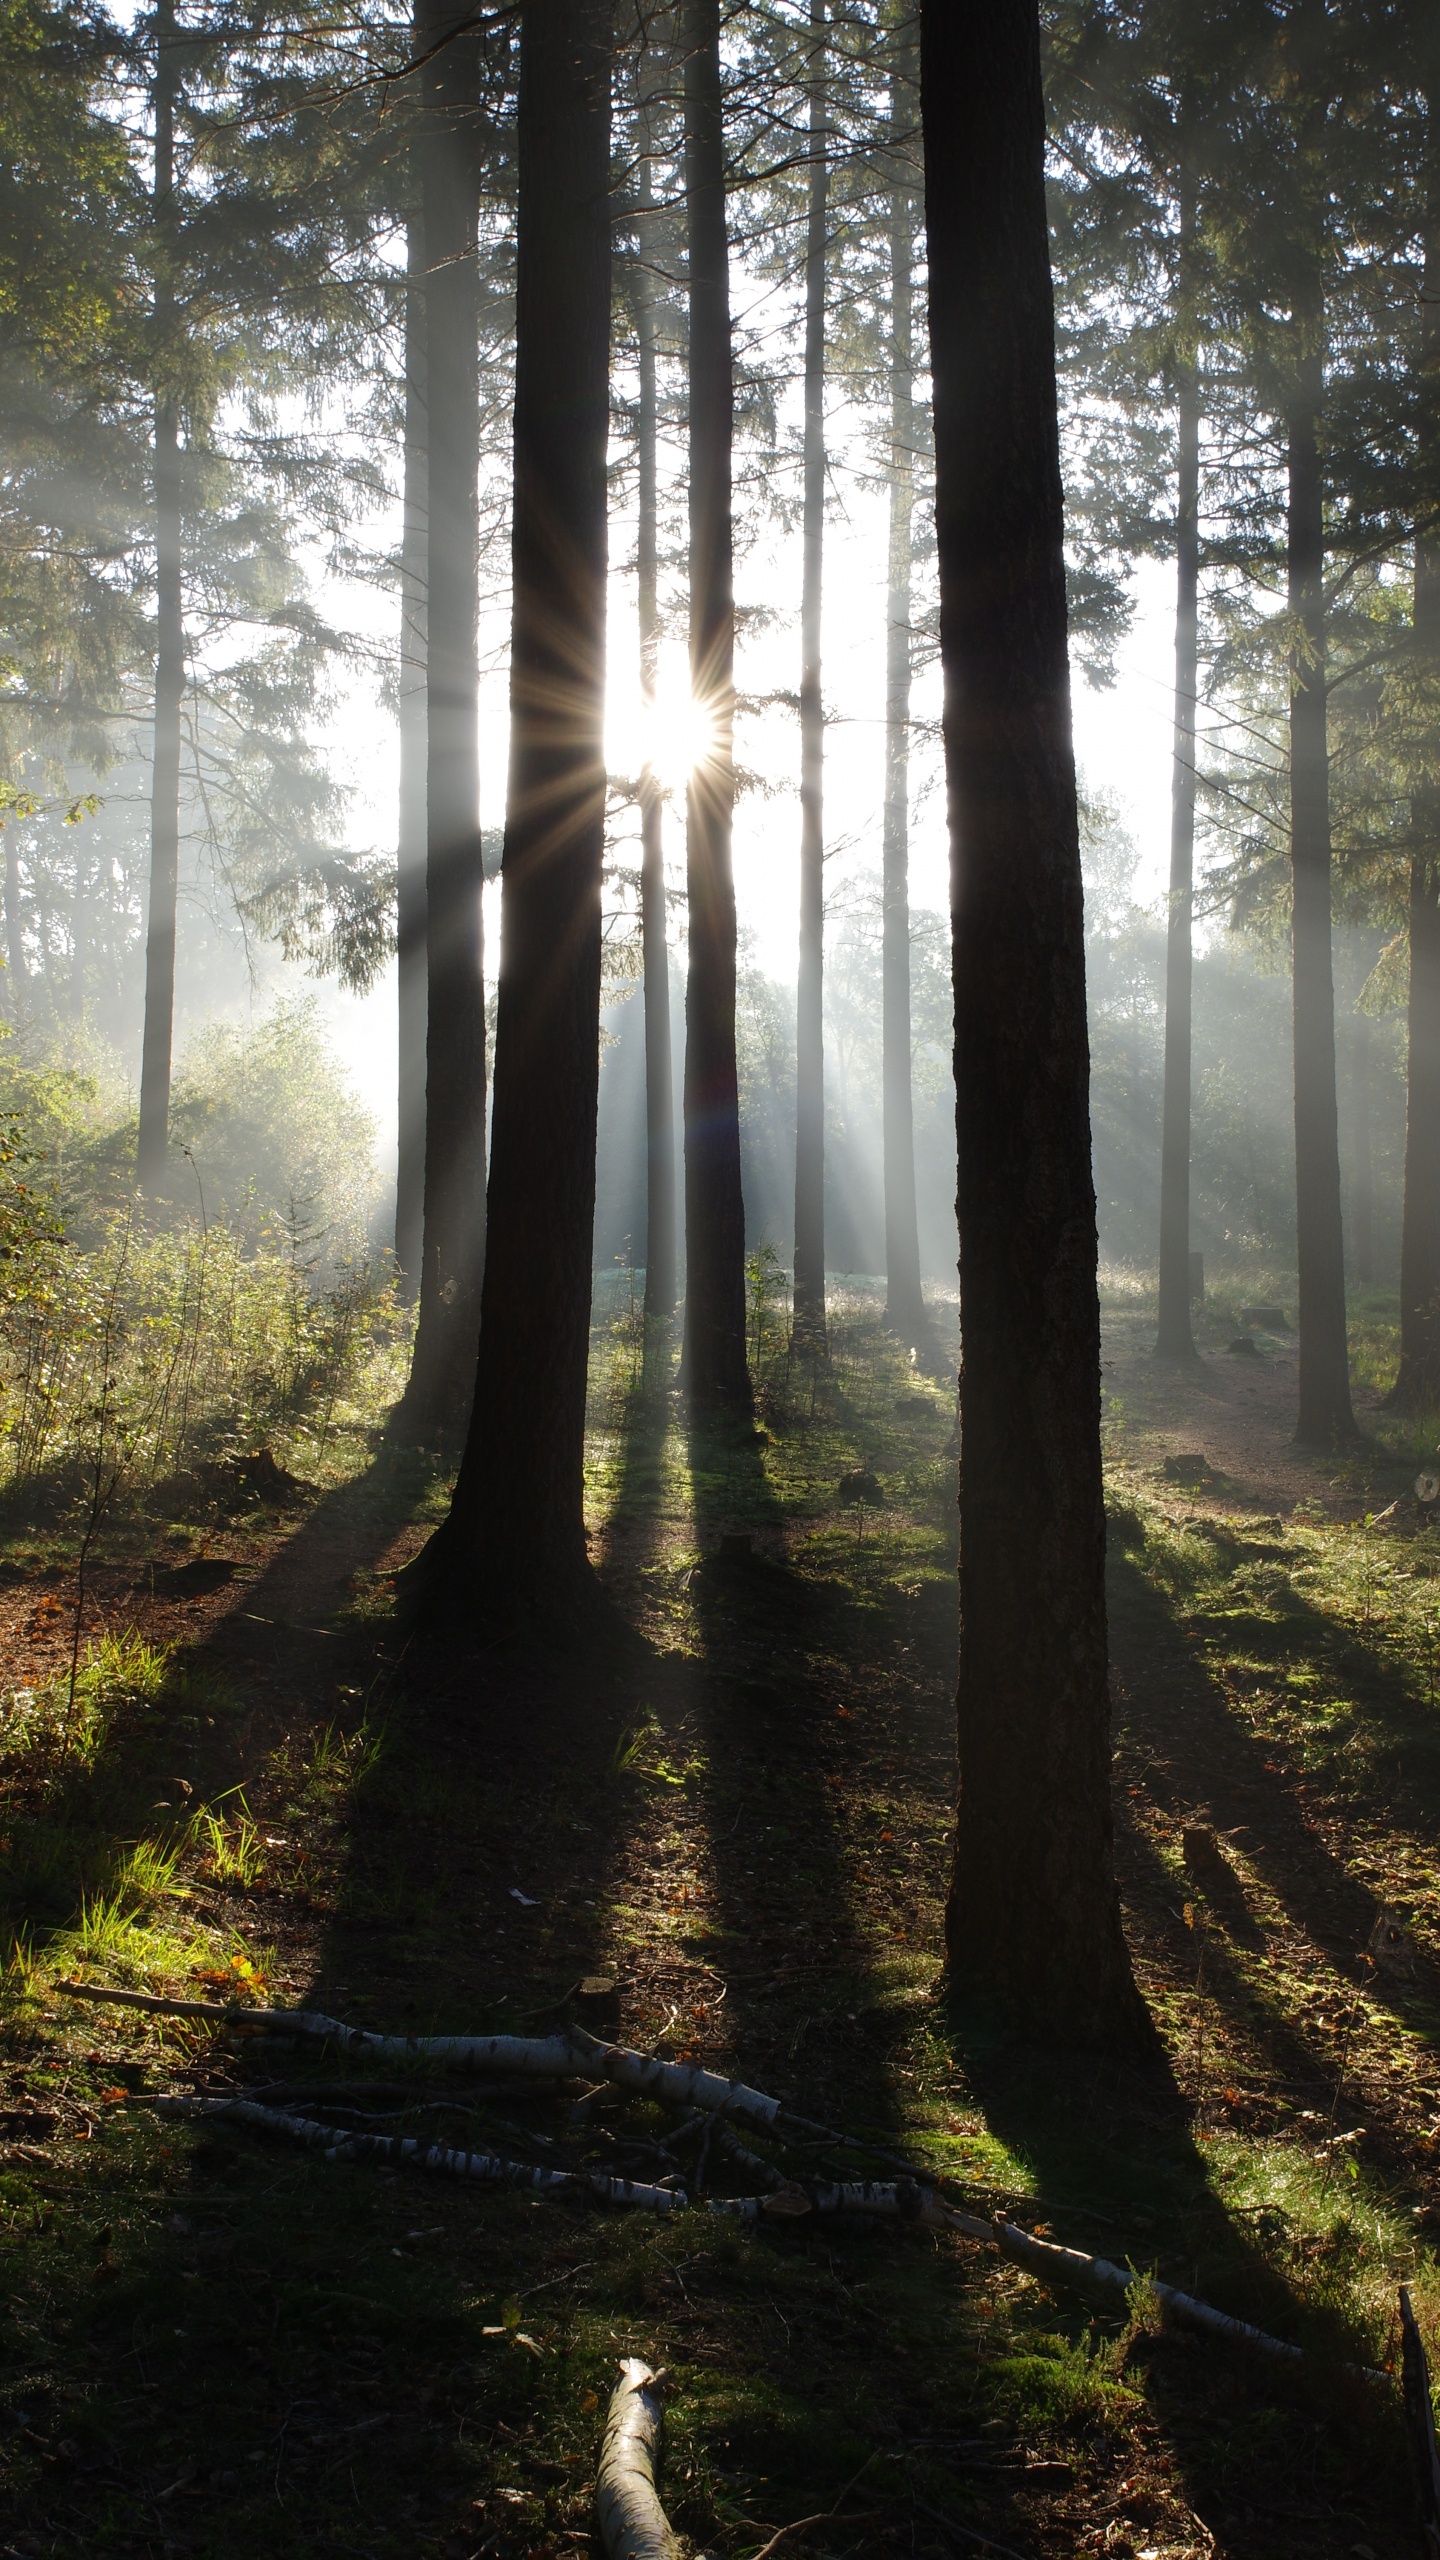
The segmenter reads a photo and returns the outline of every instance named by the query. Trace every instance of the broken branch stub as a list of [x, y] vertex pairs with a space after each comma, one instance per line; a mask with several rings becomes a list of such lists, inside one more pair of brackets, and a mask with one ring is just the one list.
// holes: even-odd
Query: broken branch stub
[[609, 2402], [596, 2489], [596, 2511], [603, 2546], [609, 2560], [680, 2560], [679, 2548], [659, 2499], [655, 2476], [662, 2430], [661, 2406], [653, 2387], [657, 2378], [648, 2365], [636, 2357], [621, 2360], [620, 2377]]

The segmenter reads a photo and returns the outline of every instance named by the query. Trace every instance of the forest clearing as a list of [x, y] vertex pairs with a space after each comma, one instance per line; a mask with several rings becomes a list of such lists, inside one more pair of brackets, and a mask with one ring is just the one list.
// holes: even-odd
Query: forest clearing
[[[1377, 1440], [1339, 1476], [1282, 1437], [1292, 1359], [1227, 1360], [1223, 1307], [1203, 1372], [1178, 1390], [1148, 1350], [1154, 1312], [1123, 1291], [1106, 1304], [1120, 1877], [1135, 1966], [1165, 2041], [1162, 2072], [1026, 2058], [958, 2030], [935, 1995], [953, 1774], [953, 1406], [914, 1379], [862, 1294], [836, 1313], [829, 1380], [795, 1398], [781, 1332], [761, 1374], [766, 1446], [687, 1445], [674, 1398], [643, 1395], [625, 1328], [597, 1331], [587, 1458], [595, 1543], [616, 1623], [586, 1659], [406, 1646], [389, 1596], [440, 1489], [354, 1419], [316, 1487], [170, 1535], [117, 1540], [97, 1589], [110, 1637], [86, 1648], [84, 1743], [45, 1729], [7, 1755], [7, 1890], [48, 1898], [45, 1952], [13, 1959], [5, 1984], [9, 2457], [17, 2549], [560, 2551], [589, 2548], [597, 2430], [619, 2354], [667, 2371], [665, 2498], [695, 2548], [752, 2553], [786, 2523], [826, 2517], [818, 2548], [1286, 2555], [1409, 2548], [1409, 2496], [1394, 2387], [1345, 2379], [1344, 2360], [1394, 2368], [1397, 2277], [1429, 2320], [1436, 2300], [1434, 1738], [1437, 1532], [1414, 1523], [1412, 1451]], [[315, 2157], [238, 2126], [165, 2122], [143, 2091], [275, 2092], [331, 2121], [652, 2175], [671, 2121], [618, 2095], [577, 2134], [572, 2099], [431, 2067], [386, 2068], [57, 1997], [65, 1978], [289, 2008], [401, 2033], [546, 2033], [577, 2014], [625, 2043], [733, 2073], [835, 2126], [946, 2174], [952, 2199], [1145, 2269], [1312, 2351], [1305, 2374], [1032, 2280], [962, 2237], [895, 2221], [663, 2219]], [[10, 1643], [38, 1700], [64, 1690], [74, 1577], [37, 1542], [3, 1593]], [[1164, 1462], [1196, 1444], [1213, 1473], [1179, 1487]], [[857, 1467], [876, 1477], [873, 1506], [836, 1499]]]

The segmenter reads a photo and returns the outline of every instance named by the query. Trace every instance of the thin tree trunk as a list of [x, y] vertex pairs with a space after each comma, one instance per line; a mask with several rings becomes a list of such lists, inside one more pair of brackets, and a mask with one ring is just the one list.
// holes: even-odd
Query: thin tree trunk
[[424, 311], [425, 301], [423, 238], [418, 208], [409, 219], [405, 321], [404, 481], [400, 595], [399, 772], [397, 891], [397, 994], [398, 1030], [397, 1155], [395, 1254], [402, 1297], [411, 1302], [419, 1292], [423, 1253], [426, 1063], [426, 798], [427, 450]]
[[5, 833], [5, 929], [10, 1011], [18, 1014], [21, 1004], [21, 990], [27, 985], [29, 974], [24, 952], [23, 907], [18, 850], [11, 829]]
[[[1401, 1254], [1400, 1367], [1387, 1403], [1399, 1411], [1416, 1412], [1440, 1409], [1440, 785], [1430, 780], [1413, 793], [1410, 806], [1409, 961], [1407, 1107]], [[1423, 484], [1433, 488], [1440, 474], [1440, 140], [1434, 132], [1433, 87], [1427, 105], [1428, 231], [1420, 313], [1419, 363], [1423, 394], [1417, 404]], [[1417, 528], [1414, 561], [1414, 643], [1419, 672], [1433, 702], [1440, 687], [1440, 542], [1433, 526]]]
[[562, 1605], [589, 1581], [582, 1497], [595, 1179], [605, 782], [603, 731], [611, 257], [610, 118], [611, 0], [527, 0], [522, 13], [519, 99], [510, 772], [502, 878], [503, 920], [487, 1251], [474, 1411], [449, 1522], [436, 1547], [449, 1605], [499, 1616]]
[[[670, 978], [664, 870], [663, 805], [659, 779], [648, 761], [641, 777], [641, 884], [647, 1164], [645, 1319], [647, 1350], [660, 1349], [668, 1338], [676, 1299], [675, 1164]], [[659, 642], [657, 441], [658, 430], [656, 291], [653, 268], [658, 246], [650, 158], [654, 138], [648, 90], [649, 52], [642, 62], [642, 98], [638, 124], [636, 316], [639, 382], [638, 443], [638, 604], [641, 690], [647, 725], [654, 719]]]
[[1012, 2031], [1077, 2044], [1135, 2047], [1147, 2033], [1124, 1942], [1113, 1870], [1095, 1207], [1091, 1174], [1082, 894], [1067, 662], [1063, 538], [1037, 0], [921, 0], [921, 44], [945, 741], [952, 857], [961, 1312], [959, 1807], [946, 1925], [951, 1985], [961, 2001]]
[[428, 438], [426, 864], [427, 1021], [423, 1249], [419, 1313], [412, 1371], [396, 1424], [408, 1435], [454, 1439], [467, 1425], [473, 1396], [485, 1227], [485, 1036], [477, 715], [478, 513], [477, 490], [479, 428], [476, 239], [478, 198], [478, 45], [471, 13], [449, 0], [423, 0], [416, 27], [430, 45], [447, 36], [429, 67], [421, 163], [426, 275], [425, 316]]
[[1371, 1018], [1362, 1012], [1355, 1013], [1352, 1032], [1353, 1086], [1355, 1130], [1355, 1165], [1353, 1186], [1352, 1243], [1355, 1276], [1358, 1286], [1371, 1287], [1374, 1279], [1374, 1204], [1372, 1098], [1373, 1034]]
[[75, 858], [72, 900], [72, 943], [69, 994], [69, 1011], [72, 1022], [83, 1023], [85, 1009], [85, 979], [87, 947], [89, 864], [78, 851]]
[[685, 177], [688, 221], [689, 345], [690, 672], [693, 696], [706, 712], [709, 739], [686, 790], [689, 935], [684, 1082], [686, 1261], [684, 1374], [696, 1409], [748, 1416], [752, 1400], [746, 1360], [744, 1207], [742, 1195], [735, 1023], [737, 936], [731, 841], [734, 791], [734, 628], [731, 469], [733, 398], [719, 0], [689, 0], [685, 15]]
[[[1190, 1238], [1193, 937], [1193, 868], [1196, 790], [1199, 545], [1199, 388], [1193, 346], [1185, 344], [1178, 381], [1175, 672], [1171, 850], [1167, 929], [1157, 1351], [1163, 1356], [1191, 1360], [1196, 1357], [1191, 1321]], [[1194, 235], [1193, 185], [1182, 170], [1179, 297], [1184, 327], [1188, 264]]]
[[914, 1153], [908, 847], [913, 522], [917, 428], [914, 401], [913, 286], [916, 192], [905, 174], [916, 110], [913, 26], [908, 18], [896, 32], [890, 115], [896, 166], [889, 209], [891, 414], [886, 653], [885, 765], [882, 834], [882, 1067], [883, 1167], [887, 1286], [886, 1323], [932, 1365], [936, 1348], [922, 1293]]
[[794, 1332], [796, 1344], [814, 1356], [823, 1356], [826, 1341], [824, 1175], [824, 1034], [823, 1030], [824, 886], [822, 632], [823, 531], [826, 464], [824, 404], [828, 156], [825, 62], [825, 0], [810, 0], [809, 155], [805, 282], [802, 636], [800, 701], [801, 775], [800, 927], [797, 993], [795, 1225], [794, 1238]]
[[1288, 602], [1296, 637], [1290, 667], [1290, 763], [1299, 1369], [1298, 1440], [1323, 1445], [1356, 1436], [1348, 1374], [1335, 1041], [1325, 635], [1323, 486], [1317, 439], [1324, 378], [1316, 326], [1314, 348], [1303, 353], [1294, 409], [1288, 423]]
[[[165, 1189], [172, 1059], [178, 871], [181, 727], [184, 684], [179, 423], [175, 401], [163, 389], [156, 398], [153, 467], [156, 538], [156, 666], [142, 1062], [136, 1176], [140, 1189], [153, 1197]], [[153, 204], [157, 235], [156, 341], [162, 369], [170, 360], [169, 334], [173, 330], [174, 118], [178, 77], [174, 0], [158, 0], [156, 17], [155, 132]]]

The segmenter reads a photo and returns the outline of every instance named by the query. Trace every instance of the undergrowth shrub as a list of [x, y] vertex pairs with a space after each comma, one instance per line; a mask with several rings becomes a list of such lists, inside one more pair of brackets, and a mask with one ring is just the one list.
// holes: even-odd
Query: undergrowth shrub
[[0, 1490], [30, 1496], [46, 1485], [104, 1508], [233, 1453], [273, 1444], [314, 1454], [358, 1402], [375, 1404], [391, 1387], [405, 1332], [389, 1266], [365, 1244], [370, 1126], [346, 1094], [310, 1011], [283, 1007], [248, 1037], [224, 1027], [203, 1036], [177, 1083], [176, 1128], [189, 1158], [195, 1203], [142, 1209], [121, 1187], [117, 1168], [134, 1162], [128, 1122], [118, 1135], [100, 1084], [60, 1068], [32, 1069], [0, 1055]]

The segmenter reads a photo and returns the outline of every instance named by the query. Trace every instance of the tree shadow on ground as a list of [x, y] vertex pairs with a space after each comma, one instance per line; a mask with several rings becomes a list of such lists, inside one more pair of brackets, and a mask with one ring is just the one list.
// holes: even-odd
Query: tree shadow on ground
[[[1440, 2031], [1440, 1976], [1415, 1953], [1409, 1980], [1378, 1974], [1367, 1952], [1384, 1905], [1328, 1845], [1297, 1771], [1247, 1724], [1176, 1623], [1171, 1606], [1131, 1558], [1112, 1557], [1110, 1576], [1112, 1654], [1116, 1677], [1117, 1721], [1124, 1726], [1124, 1770], [1176, 1826], [1196, 1816], [1243, 1845], [1243, 1854], [1290, 1918], [1350, 1983], [1390, 2009], [1411, 2031], [1434, 2046]], [[1382, 1733], [1387, 1751], [1417, 1737], [1429, 1741], [1420, 1710], [1399, 1677], [1292, 1592], [1281, 1613], [1230, 1611], [1222, 1619], [1227, 1645], [1239, 1650], [1261, 1638], [1269, 1661], [1321, 1662], [1335, 1681], [1349, 1685]]]

